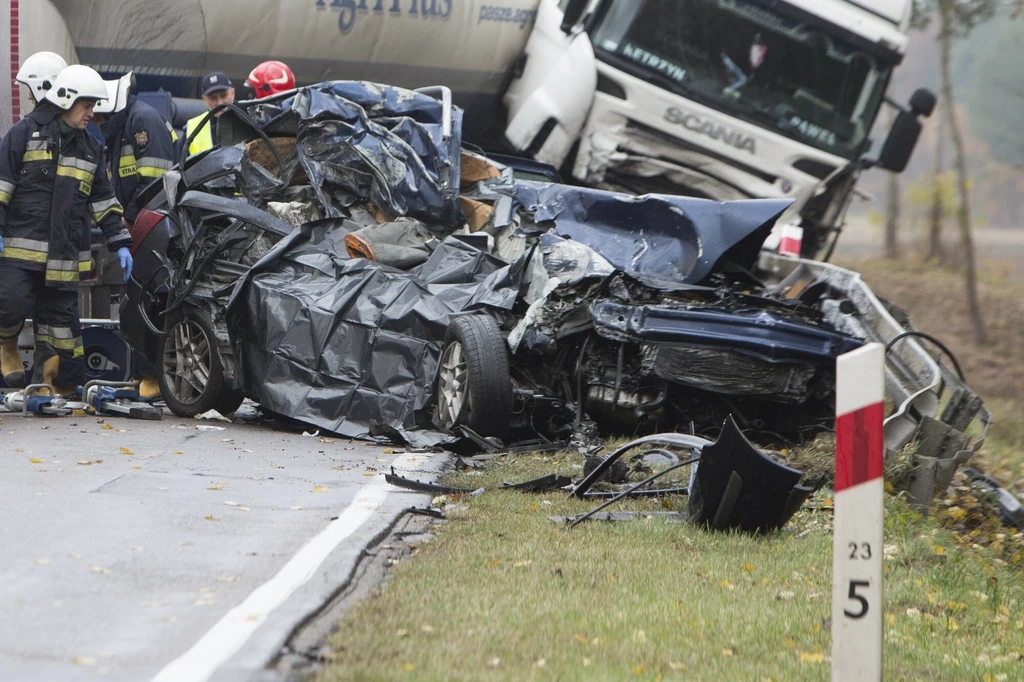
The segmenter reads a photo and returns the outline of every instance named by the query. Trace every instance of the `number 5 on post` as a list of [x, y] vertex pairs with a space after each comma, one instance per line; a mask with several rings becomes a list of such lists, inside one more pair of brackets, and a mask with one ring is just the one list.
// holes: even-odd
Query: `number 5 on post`
[[832, 632], [832, 682], [878, 682], [882, 676], [882, 614], [883, 470], [884, 442], [883, 435], [884, 349], [876, 342], [838, 357], [836, 392], [836, 464], [833, 577]]

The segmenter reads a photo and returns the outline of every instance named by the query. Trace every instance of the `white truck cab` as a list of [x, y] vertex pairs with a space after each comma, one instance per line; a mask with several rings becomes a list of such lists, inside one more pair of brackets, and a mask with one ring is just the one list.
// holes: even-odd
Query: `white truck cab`
[[[565, 0], [541, 0], [536, 26], [527, 45], [520, 75], [506, 91], [505, 102], [509, 110], [508, 143], [519, 151], [556, 166], [567, 167], [576, 181], [589, 185], [638, 193], [659, 192], [723, 200], [789, 196], [796, 201], [781, 225], [804, 228], [803, 255], [816, 255], [832, 233], [839, 229], [857, 176], [872, 145], [869, 135], [883, 101], [890, 76], [906, 52], [912, 0]], [[909, 155], [917, 136], [916, 115], [931, 113], [927, 92], [914, 96], [922, 111], [909, 111], [881, 166], [902, 171], [894, 144]]]

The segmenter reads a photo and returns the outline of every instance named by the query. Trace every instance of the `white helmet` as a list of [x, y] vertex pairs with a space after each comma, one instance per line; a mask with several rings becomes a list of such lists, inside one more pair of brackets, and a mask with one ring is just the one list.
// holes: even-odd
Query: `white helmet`
[[45, 95], [47, 100], [65, 110], [71, 109], [77, 99], [84, 98], [98, 101], [108, 99], [108, 94], [106, 84], [100, 75], [92, 68], [82, 65], [71, 65], [60, 72]]
[[94, 109], [95, 113], [106, 114], [114, 113], [122, 111], [127, 105], [127, 101], [128, 95], [134, 84], [134, 72], [129, 72], [118, 79], [104, 81], [107, 92], [107, 97], [104, 101], [97, 103]]
[[41, 101], [57, 75], [67, 67], [65, 60], [56, 53], [46, 51], [42, 51], [29, 56], [23, 63], [16, 76], [15, 80], [27, 86], [36, 100]]

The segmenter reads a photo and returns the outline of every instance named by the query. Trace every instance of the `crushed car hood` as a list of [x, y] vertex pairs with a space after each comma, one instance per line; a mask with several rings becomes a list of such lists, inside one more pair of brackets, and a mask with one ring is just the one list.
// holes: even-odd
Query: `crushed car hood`
[[552, 184], [518, 182], [514, 189], [514, 198], [538, 225], [554, 224], [551, 230], [554, 234], [586, 244], [618, 269], [635, 276], [675, 283], [694, 284], [702, 281], [715, 271], [750, 271], [756, 263], [761, 247], [777, 219], [793, 202], [789, 199], [749, 200], [722, 203], [708, 200], [666, 195], [635, 196], [600, 190]]

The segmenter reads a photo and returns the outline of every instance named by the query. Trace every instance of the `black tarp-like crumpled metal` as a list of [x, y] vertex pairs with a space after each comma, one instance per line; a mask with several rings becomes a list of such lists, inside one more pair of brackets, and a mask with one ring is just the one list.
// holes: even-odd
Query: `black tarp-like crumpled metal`
[[[436, 226], [459, 226], [463, 220], [458, 198], [462, 111], [451, 106], [451, 134], [444, 137], [444, 108], [439, 99], [414, 91], [362, 81], [332, 81], [299, 89], [293, 96], [277, 101], [253, 104], [266, 119], [264, 130], [294, 133], [298, 160], [328, 217], [342, 217], [346, 199], [368, 200], [393, 217], [408, 216]], [[243, 167], [244, 180], [253, 188], [263, 184], [262, 192], [274, 191], [256, 177], [254, 167]]]
[[526, 257], [511, 265], [452, 237], [442, 242], [424, 265], [408, 272], [363, 259], [349, 259], [344, 240], [347, 233], [340, 221], [330, 220], [307, 224], [284, 240], [248, 274], [229, 302], [227, 320], [243, 373], [244, 392], [272, 411], [345, 436], [396, 435], [416, 446], [434, 445], [451, 438], [431, 428], [433, 388], [449, 320], [462, 312], [481, 311], [502, 319], [518, 297]]

